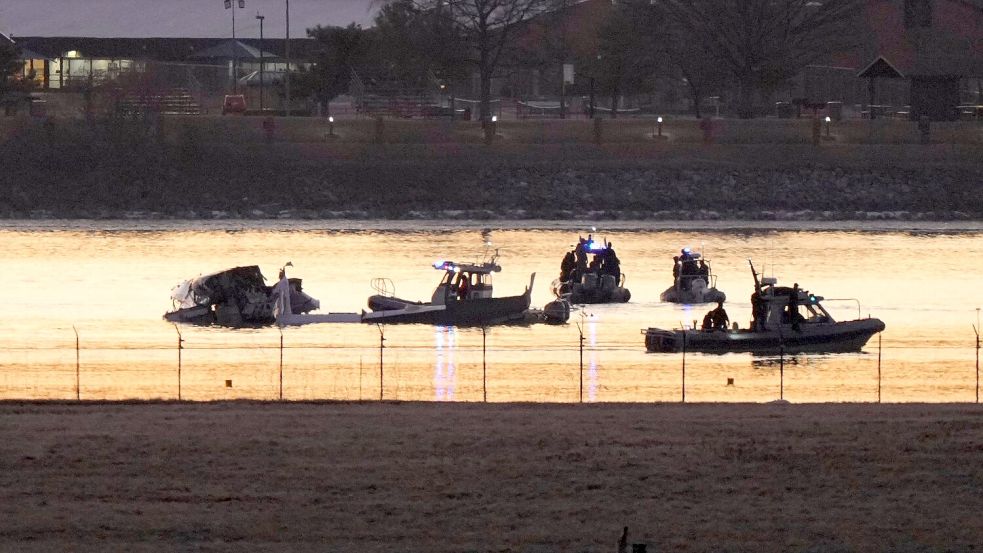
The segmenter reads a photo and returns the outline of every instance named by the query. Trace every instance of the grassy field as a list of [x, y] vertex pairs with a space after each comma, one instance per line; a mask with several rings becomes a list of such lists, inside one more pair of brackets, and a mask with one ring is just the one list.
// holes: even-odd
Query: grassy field
[[[278, 117], [273, 119], [273, 142], [317, 143], [462, 144], [482, 144], [486, 137], [479, 122], [468, 121], [384, 119], [380, 121], [368, 118], [342, 119], [331, 125], [326, 118], [298, 117]], [[658, 138], [655, 120], [651, 118], [620, 118], [591, 121], [583, 119], [530, 119], [501, 121], [497, 123], [495, 141], [504, 144], [536, 145], [541, 144], [623, 144], [704, 143], [704, 133], [700, 126], [701, 122], [691, 118], [666, 118], [662, 130], [662, 138]], [[713, 119], [712, 142], [721, 144], [812, 144], [812, 122], [810, 118], [792, 119], [759, 118], [751, 120]], [[212, 116], [169, 116], [158, 119], [161, 133], [173, 139], [192, 132], [207, 137], [234, 142], [266, 142], [267, 136], [263, 117]], [[821, 125], [822, 144], [919, 144], [922, 139], [915, 122], [897, 119], [860, 120], [853, 119], [830, 123]], [[931, 139], [932, 143], [978, 145], [983, 143], [983, 120], [931, 123]], [[8, 138], [25, 129], [43, 125], [45, 120], [22, 117], [0, 118], [0, 138]], [[84, 125], [85, 121], [73, 119], [50, 119], [57, 125]]]
[[[345, 119], [330, 125], [324, 118], [276, 118], [273, 139], [286, 142], [327, 142], [414, 144], [481, 144], [486, 137], [479, 122], [386, 119], [379, 121], [368, 119]], [[668, 120], [663, 124], [662, 139], [652, 137], [658, 133], [654, 119], [623, 119], [576, 120], [512, 120], [497, 122], [495, 141], [505, 144], [581, 144], [604, 143], [616, 144], [679, 143], [702, 143], [705, 138], [699, 122], [693, 119]], [[713, 121], [712, 140], [721, 144], [812, 144], [812, 122], [808, 119], [758, 119], [752, 120], [718, 119]], [[853, 120], [830, 123], [827, 143], [848, 144], [919, 144], [921, 137], [914, 122], [892, 119], [871, 121]], [[266, 140], [261, 117], [170, 118], [167, 122], [179, 127], [191, 123], [236, 140]], [[983, 144], [983, 122], [946, 122], [932, 124], [932, 142], [946, 144]], [[823, 125], [820, 135], [827, 136]]]
[[130, 404], [0, 403], [0, 551], [245, 551], [585, 552], [614, 553], [623, 526], [629, 526], [629, 543], [646, 543], [650, 552], [975, 552], [983, 545], [983, 409], [975, 405], [729, 405], [338, 404], [170, 403]]

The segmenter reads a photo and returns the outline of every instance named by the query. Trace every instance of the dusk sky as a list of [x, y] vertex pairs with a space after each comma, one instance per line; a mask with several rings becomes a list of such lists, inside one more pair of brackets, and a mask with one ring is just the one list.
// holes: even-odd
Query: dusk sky
[[[231, 35], [231, 10], [224, 9], [224, 0], [0, 0], [0, 31], [14, 36], [167, 37], [222, 37]], [[291, 37], [305, 37], [305, 29], [319, 24], [344, 25], [355, 22], [369, 27], [377, 3], [372, 0], [290, 0]], [[284, 37], [285, 0], [247, 0], [245, 9], [236, 11], [236, 36], [259, 37], [259, 25], [255, 17], [258, 11], [265, 16], [264, 35], [270, 37]]]

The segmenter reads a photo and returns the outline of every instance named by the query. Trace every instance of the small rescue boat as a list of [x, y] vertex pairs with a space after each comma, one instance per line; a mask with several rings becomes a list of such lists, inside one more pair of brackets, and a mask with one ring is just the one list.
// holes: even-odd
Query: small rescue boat
[[644, 330], [646, 351], [669, 353], [682, 351], [713, 353], [746, 352], [758, 354], [859, 352], [872, 336], [884, 330], [886, 325], [876, 317], [836, 322], [822, 304], [824, 298], [799, 288], [797, 284], [792, 287], [778, 286], [775, 278], [759, 278], [751, 265], [755, 281], [755, 292], [752, 296], [754, 319], [749, 329], [738, 329], [736, 323], [732, 329], [679, 329], [669, 330], [650, 328]]
[[535, 280], [535, 273], [531, 274], [529, 284], [521, 295], [493, 298], [492, 273], [501, 271], [496, 252], [489, 261], [478, 263], [459, 263], [451, 261], [438, 261], [432, 265], [435, 269], [444, 273], [428, 302], [406, 300], [395, 296], [392, 282], [388, 279], [374, 279], [373, 286], [377, 293], [368, 298], [369, 312], [362, 313], [362, 323], [418, 323], [465, 326], [482, 326], [506, 323], [538, 322], [561, 323], [569, 319], [570, 304], [562, 299], [547, 304], [542, 311], [530, 309], [532, 287]]
[[[586, 239], [580, 237], [577, 245], [565, 255], [561, 264], [560, 276], [551, 283], [551, 290], [558, 299], [564, 299], [574, 304], [623, 303], [630, 301], [631, 293], [625, 286], [625, 274], [621, 271], [620, 262], [610, 242], [594, 240], [591, 234]], [[586, 257], [593, 253], [593, 259], [589, 264]]]
[[688, 248], [683, 248], [680, 256], [674, 257], [673, 284], [660, 294], [660, 301], [685, 304], [695, 304], [726, 301], [726, 294], [716, 288], [716, 275], [713, 274], [708, 261], [701, 258], [701, 253], [693, 252]]

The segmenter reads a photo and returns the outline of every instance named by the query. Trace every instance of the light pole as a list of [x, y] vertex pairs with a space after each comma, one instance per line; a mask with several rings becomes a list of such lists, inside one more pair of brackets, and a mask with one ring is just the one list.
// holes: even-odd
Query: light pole
[[260, 112], [264, 112], [264, 51], [263, 53], [264, 45], [264, 38], [263, 25], [265, 17], [257, 13], [256, 18], [260, 23], [260, 59], [259, 63], [260, 67], [259, 71], [260, 93]]
[[285, 50], [286, 63], [285, 86], [286, 105], [285, 114], [289, 117], [291, 113], [291, 101], [290, 78], [290, 47], [289, 4], [289, 0], [285, 0], [286, 6], [286, 27]]
[[235, 21], [236, 3], [239, 9], [245, 9], [245, 0], [225, 0], [224, 5], [227, 10], [231, 9], [232, 15], [232, 38], [233, 42], [232, 47], [232, 56], [233, 54], [232, 65], [233, 93], [237, 95], [238, 91], [237, 87], [238, 83], [237, 66], [238, 64], [236, 42]]

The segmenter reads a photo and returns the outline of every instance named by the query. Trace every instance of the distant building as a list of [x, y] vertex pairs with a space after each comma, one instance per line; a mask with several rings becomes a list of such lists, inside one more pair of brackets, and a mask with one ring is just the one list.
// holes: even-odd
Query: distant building
[[[859, 112], [871, 113], [870, 105], [894, 116], [917, 118], [922, 115], [935, 119], [950, 119], [960, 116], [960, 106], [983, 104], [983, 0], [866, 0], [864, 43], [852, 51], [838, 53], [807, 67], [784, 89], [775, 91], [773, 98], [759, 98], [762, 106], [772, 100], [814, 102], [837, 101]], [[511, 72], [507, 80], [501, 81], [501, 88], [517, 97], [555, 97], [560, 93], [561, 63], [544, 39], [548, 30], [567, 29], [567, 60], [576, 62], [574, 83], [566, 87], [566, 94], [587, 94], [594, 66], [605, 63], [598, 55], [598, 31], [615, 3], [611, 0], [571, 0], [562, 11], [542, 15], [529, 22], [517, 40], [528, 52], [526, 69]], [[666, 72], [674, 81], [662, 81], [663, 98], [685, 98], [686, 94], [680, 87], [681, 80], [667, 66]], [[860, 74], [866, 69], [883, 69], [888, 66], [895, 71], [877, 72], [876, 82]], [[724, 99], [737, 95], [723, 90]]]
[[[195, 88], [194, 71], [215, 73], [214, 69], [224, 69], [231, 84], [233, 63], [235, 62], [237, 79], [259, 69], [259, 39], [171, 38], [105, 38], [83, 37], [16, 37], [17, 44], [25, 51], [25, 72], [34, 70], [39, 86], [46, 90], [76, 89], [90, 86], [114, 79], [127, 72], [146, 72], [150, 66], [169, 67], [183, 70], [187, 78], [182, 82], [173, 82], [175, 86]], [[269, 39], [263, 42], [266, 71], [274, 72], [286, 70], [283, 40]], [[291, 39], [291, 70], [310, 65], [314, 40], [305, 39]]]
[[[873, 70], [877, 61], [882, 60], [898, 73], [893, 78], [902, 80], [907, 86], [907, 112], [912, 119], [925, 115], [934, 120], [956, 119], [960, 116], [960, 104], [983, 104], [983, 0], [869, 0], [867, 13], [872, 42], [862, 54], [860, 68]], [[881, 104], [872, 80], [866, 104]]]

